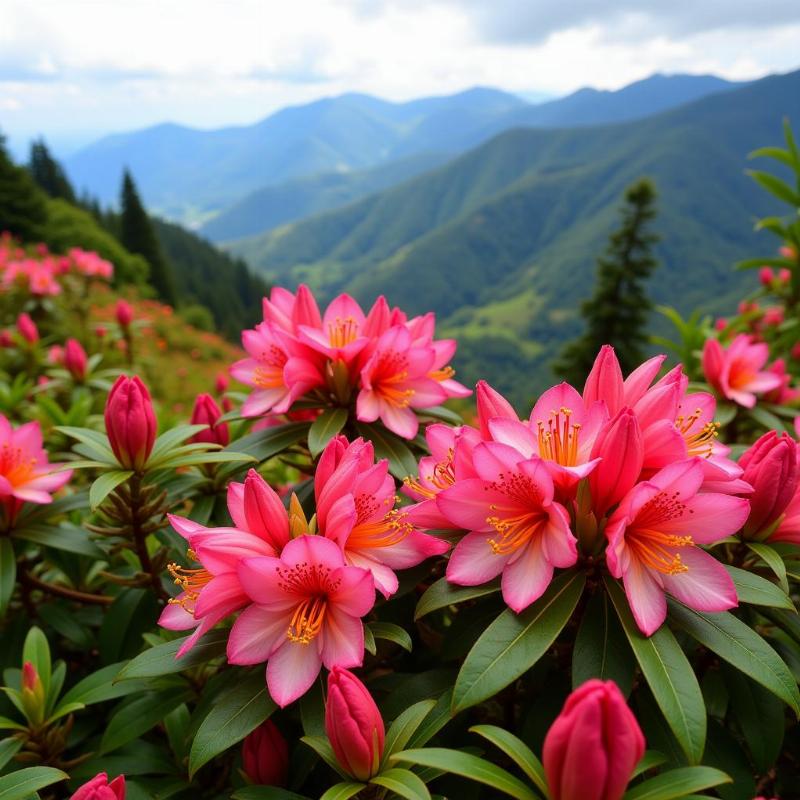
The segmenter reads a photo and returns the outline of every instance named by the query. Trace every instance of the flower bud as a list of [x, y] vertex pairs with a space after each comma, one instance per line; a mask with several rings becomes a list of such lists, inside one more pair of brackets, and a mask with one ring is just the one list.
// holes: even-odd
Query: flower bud
[[208, 429], [199, 432], [192, 437], [191, 442], [203, 442], [211, 444], [217, 444], [224, 447], [230, 443], [230, 436], [228, 424], [218, 422], [223, 413], [213, 398], [208, 394], [199, 394], [196, 399], [191, 418], [191, 424], [208, 424]]
[[620, 501], [636, 483], [642, 470], [644, 455], [643, 441], [636, 415], [632, 409], [625, 407], [602, 428], [595, 441], [591, 454], [591, 459], [600, 458], [601, 460], [589, 475], [592, 508], [599, 520], [607, 510]]
[[248, 735], [243, 742], [242, 751], [242, 757], [243, 769], [248, 779], [254, 784], [281, 787], [285, 786], [288, 777], [289, 757], [287, 742], [275, 724], [268, 719]]
[[127, 469], [141, 470], [147, 462], [155, 441], [157, 425], [149, 391], [137, 375], [132, 378], [123, 375], [119, 377], [109, 393], [105, 410], [105, 424], [111, 447], [120, 464]]
[[609, 345], [602, 345], [584, 385], [583, 396], [584, 402], [587, 407], [596, 401], [601, 400], [605, 402], [610, 414], [614, 415], [621, 409], [624, 399], [624, 383], [620, 365], [613, 347]]
[[117, 321], [121, 328], [126, 329], [129, 327], [133, 319], [133, 310], [130, 304], [121, 299], [117, 301], [115, 312]]
[[741, 534], [746, 538], [751, 539], [769, 532], [770, 528], [776, 523], [794, 496], [798, 483], [797, 446], [793, 439], [785, 432], [779, 435], [776, 431], [769, 431], [754, 443], [740, 458], [739, 464], [743, 469], [742, 479], [753, 487], [753, 493], [749, 496], [750, 506], [750, 514]]
[[718, 318], [715, 322], [714, 326], [716, 331], [722, 332], [727, 328], [728, 324], [728, 320], [725, 318]]
[[85, 379], [87, 370], [87, 356], [85, 350], [75, 338], [69, 338], [66, 343], [63, 355], [64, 365], [75, 381], [82, 381]]
[[759, 280], [761, 284], [765, 287], [770, 287], [775, 277], [773, 270], [769, 267], [765, 266], [759, 269]]
[[45, 691], [40, 677], [34, 665], [27, 660], [23, 665], [22, 674], [21, 699], [26, 716], [31, 723], [38, 725], [43, 722], [45, 713]]
[[543, 763], [551, 800], [621, 800], [634, 769], [644, 753], [645, 741], [637, 721], [614, 682], [591, 679], [570, 694], [561, 712], [546, 735], [543, 748]]
[[479, 380], [476, 386], [476, 400], [479, 425], [482, 439], [491, 440], [488, 423], [491, 418], [501, 417], [517, 421], [518, 417], [510, 403], [500, 393], [495, 390], [484, 380]]
[[106, 326], [102, 325], [96, 325], [94, 331], [95, 336], [99, 339], [105, 338], [108, 332]]
[[76, 792], [71, 796], [70, 800], [125, 800], [126, 789], [125, 784], [125, 775], [120, 775], [109, 784], [107, 773], [101, 772], [89, 781], [78, 788]]
[[24, 340], [30, 344], [35, 344], [39, 339], [39, 333], [37, 327], [31, 318], [27, 313], [21, 313], [17, 319], [17, 330]]
[[764, 314], [763, 321], [766, 326], [777, 326], [783, 323], [784, 319], [784, 312], [782, 306], [773, 306], [766, 309]]
[[326, 732], [338, 762], [345, 772], [360, 781], [366, 781], [377, 773], [383, 753], [385, 733], [383, 720], [373, 699], [364, 684], [348, 670], [334, 666], [328, 677], [328, 695], [325, 714], [325, 724]]
[[14, 341], [10, 331], [5, 329], [0, 332], [0, 347], [5, 348], [10, 348], [14, 346]]
[[228, 390], [230, 381], [228, 376], [224, 373], [220, 373], [216, 376], [215, 385], [215, 390], [216, 394], [221, 395], [225, 393]]

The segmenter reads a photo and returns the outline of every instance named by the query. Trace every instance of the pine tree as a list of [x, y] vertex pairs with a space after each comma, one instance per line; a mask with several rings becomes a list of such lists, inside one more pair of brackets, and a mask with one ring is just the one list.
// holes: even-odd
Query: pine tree
[[44, 237], [44, 231], [47, 215], [45, 199], [26, 170], [15, 165], [11, 160], [6, 150], [4, 137], [0, 136], [0, 232], [6, 231], [26, 242], [41, 241]]
[[643, 179], [629, 186], [625, 193], [621, 227], [611, 235], [605, 255], [598, 259], [596, 284], [593, 296], [582, 304], [581, 312], [586, 324], [585, 333], [565, 346], [555, 367], [556, 372], [572, 383], [582, 385], [602, 344], [613, 344], [624, 373], [629, 372], [643, 360], [646, 341], [645, 325], [652, 305], [645, 292], [644, 283], [657, 265], [651, 250], [659, 238], [649, 230], [651, 222], [656, 215], [655, 205], [656, 191], [650, 180]]
[[120, 239], [124, 247], [131, 252], [143, 256], [150, 266], [149, 282], [153, 286], [161, 300], [174, 306], [176, 302], [176, 291], [171, 268], [163, 254], [151, 221], [141, 201], [130, 173], [126, 170], [124, 174], [121, 195]]
[[62, 167], [51, 155], [43, 139], [36, 142], [32, 142], [30, 158], [28, 169], [35, 182], [52, 198], [61, 198], [73, 204], [76, 204], [76, 195]]

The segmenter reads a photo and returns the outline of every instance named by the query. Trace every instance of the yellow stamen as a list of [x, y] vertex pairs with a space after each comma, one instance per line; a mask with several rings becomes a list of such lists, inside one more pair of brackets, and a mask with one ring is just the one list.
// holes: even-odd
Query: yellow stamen
[[347, 540], [347, 549], [374, 548], [390, 547], [404, 540], [413, 530], [412, 525], [408, 521], [406, 512], [392, 508], [382, 519], [374, 522], [359, 523], [353, 528]]
[[537, 421], [539, 451], [540, 457], [546, 460], [554, 461], [562, 466], [576, 466], [578, 459], [578, 447], [581, 425], [577, 423], [570, 423], [571, 409], [562, 407], [558, 410], [552, 410], [546, 428], [544, 421]]
[[323, 625], [327, 608], [327, 598], [323, 596], [315, 596], [307, 599], [297, 606], [287, 631], [287, 638], [292, 642], [307, 645], [318, 635]]
[[689, 456], [698, 456], [709, 458], [713, 451], [713, 443], [719, 434], [720, 422], [708, 422], [697, 432], [691, 433], [690, 431], [702, 414], [702, 410], [698, 408], [691, 415], [678, 417], [675, 422], [676, 426], [686, 441]]
[[646, 528], [637, 528], [626, 532], [625, 541], [633, 550], [639, 561], [645, 566], [665, 574], [672, 575], [687, 572], [689, 568], [682, 561], [679, 553], [674, 553], [667, 548], [679, 548], [693, 545], [692, 536], [677, 536]]
[[451, 379], [455, 376], [455, 370], [450, 366], [446, 366], [442, 368], [429, 373], [429, 377], [432, 379], [440, 382]]
[[337, 317], [334, 323], [328, 323], [328, 335], [330, 346], [336, 348], [343, 348], [357, 339], [359, 326], [357, 322], [352, 317], [348, 317], [343, 320]]
[[[167, 564], [167, 570], [174, 580], [175, 584], [181, 587], [182, 597], [168, 599], [170, 604], [177, 604], [190, 613], [194, 614], [194, 604], [203, 588], [208, 584], [213, 577], [205, 568], [190, 568], [184, 567], [174, 562]], [[197, 557], [193, 550], [189, 549], [186, 557], [197, 562]]]
[[529, 542], [533, 536], [539, 529], [543, 519], [543, 515], [529, 512], [510, 517], [502, 518], [495, 516], [487, 517], [487, 523], [495, 529], [498, 535], [487, 540], [494, 554], [499, 555], [505, 555], [513, 552]]

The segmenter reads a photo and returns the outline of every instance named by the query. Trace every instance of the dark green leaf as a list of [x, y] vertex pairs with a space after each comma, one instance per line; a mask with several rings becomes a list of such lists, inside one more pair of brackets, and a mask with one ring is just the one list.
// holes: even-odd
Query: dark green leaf
[[121, 662], [108, 665], [82, 679], [68, 691], [61, 700], [61, 705], [67, 704], [78, 703], [89, 705], [125, 696], [129, 694], [140, 692], [147, 688], [147, 684], [139, 681], [113, 683], [113, 680], [123, 666]]
[[491, 725], [476, 725], [469, 729], [486, 739], [507, 755], [525, 774], [544, 795], [548, 795], [547, 783], [542, 763], [529, 747], [518, 737], [502, 728]]
[[12, 738], [6, 738], [0, 741], [0, 770], [1, 772], [13, 757], [21, 748], [23, 744], [22, 739]]
[[499, 579], [480, 586], [458, 586], [451, 584], [444, 577], [431, 584], [418, 601], [414, 614], [415, 621], [436, 610], [490, 594], [498, 592], [500, 588]]
[[[294, 445], [306, 438], [310, 426], [309, 422], [298, 422], [258, 431], [249, 435], [231, 442], [225, 450], [227, 451], [251, 455], [259, 462], [263, 462]], [[221, 466], [217, 474], [221, 477], [225, 477], [235, 472], [239, 468], [237, 464]]]
[[701, 766], [692, 766], [672, 770], [650, 779], [629, 790], [624, 796], [624, 800], [677, 800], [684, 797], [688, 794], [730, 782], [730, 776], [714, 768]]
[[404, 749], [425, 718], [436, 705], [436, 700], [425, 700], [414, 704], [405, 710], [394, 720], [386, 733], [384, 751], [384, 760], [394, 752]]
[[367, 626], [375, 639], [382, 639], [390, 641], [398, 645], [410, 653], [413, 647], [410, 635], [400, 626], [393, 623], [385, 622], [370, 622]]
[[59, 550], [85, 556], [96, 559], [102, 559], [106, 557], [104, 552], [91, 540], [88, 532], [82, 528], [66, 523], [58, 525], [42, 524], [31, 524], [13, 532], [13, 538], [22, 539], [37, 544]]
[[348, 777], [338, 763], [334, 752], [327, 737], [319, 736], [302, 736], [301, 741], [315, 751], [319, 757], [323, 759], [331, 768], [344, 778]]
[[348, 800], [365, 788], [365, 784], [352, 782], [349, 781], [336, 784], [325, 792], [319, 800]]
[[747, 542], [748, 548], [762, 559], [778, 578], [781, 587], [787, 595], [789, 590], [785, 564], [779, 553], [776, 552], [770, 545], [759, 542]]
[[254, 785], [237, 789], [231, 796], [231, 800], [311, 800], [307, 797], [278, 787]]
[[115, 682], [133, 679], [150, 678], [180, 672], [211, 660], [224, 654], [229, 632], [228, 630], [212, 630], [200, 639], [191, 650], [180, 658], [176, 658], [177, 652], [188, 637], [182, 637], [156, 646], [144, 651], [127, 663], [115, 678]]
[[132, 470], [112, 470], [101, 475], [91, 484], [89, 496], [90, 507], [93, 511], [97, 509], [111, 492], [128, 479], [134, 474]]
[[356, 426], [359, 435], [373, 443], [376, 459], [386, 458], [389, 463], [390, 472], [397, 478], [401, 480], [408, 476], [417, 475], [418, 465], [416, 459], [405, 442], [390, 432], [384, 427], [378, 423], [369, 424], [358, 422]]
[[9, 603], [13, 594], [16, 582], [16, 558], [11, 539], [4, 537], [0, 539], [0, 619], [4, 616]]
[[12, 772], [0, 778], [0, 800], [27, 800], [39, 790], [60, 781], [68, 779], [68, 775], [61, 770], [49, 767], [29, 767]]
[[348, 411], [344, 408], [331, 408], [325, 410], [311, 425], [308, 435], [308, 444], [311, 453], [315, 458], [342, 429], [348, 420]]
[[409, 770], [400, 768], [392, 768], [384, 771], [371, 779], [370, 783], [387, 789], [407, 800], [430, 800], [430, 795], [426, 786], [418, 776]]
[[141, 646], [141, 636], [144, 631], [151, 629], [158, 612], [157, 603], [151, 591], [139, 587], [123, 589], [108, 609], [99, 632], [99, 649], [105, 663], [116, 662], [133, 653], [138, 652]]
[[749, 571], [726, 565], [725, 567], [733, 579], [739, 601], [745, 603], [762, 606], [785, 608], [794, 610], [794, 606], [790, 597], [775, 584]]

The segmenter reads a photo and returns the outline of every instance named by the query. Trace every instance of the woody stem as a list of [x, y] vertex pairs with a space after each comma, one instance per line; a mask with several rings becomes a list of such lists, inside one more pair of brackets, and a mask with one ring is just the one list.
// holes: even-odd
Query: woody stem
[[147, 534], [142, 523], [148, 521], [142, 519], [141, 514], [142, 503], [141, 488], [141, 478], [139, 474], [134, 474], [130, 479], [129, 485], [130, 489], [130, 500], [131, 530], [134, 546], [143, 571], [149, 575], [151, 584], [156, 596], [165, 601], [169, 596], [163, 587], [160, 576], [153, 568], [146, 542]]

